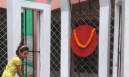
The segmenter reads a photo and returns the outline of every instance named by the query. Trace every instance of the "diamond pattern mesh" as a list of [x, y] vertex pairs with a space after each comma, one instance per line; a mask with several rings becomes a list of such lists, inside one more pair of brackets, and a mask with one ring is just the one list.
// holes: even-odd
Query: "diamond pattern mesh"
[[51, 72], [50, 70], [50, 76], [53, 77], [60, 77], [60, 50], [61, 46], [60, 45], [61, 41], [60, 43], [61, 37], [61, 28], [60, 24], [61, 26], [60, 21], [60, 10], [55, 10], [57, 11], [52, 11], [51, 14], [51, 57], [50, 64], [50, 68]]
[[[23, 12], [21, 15], [21, 41], [24, 41], [24, 36], [23, 33], [24, 35], [23, 31], [24, 33], [23, 24]], [[22, 58], [22, 63], [21, 70], [23, 74], [24, 72], [24, 63], [23, 65], [24, 61]]]
[[[96, 31], [98, 35], [98, 39], [99, 37], [99, 31], [98, 33], [99, 27], [99, 4], [98, 0], [93, 0], [92, 2], [91, 0], [91, 5], [89, 8], [89, 1], [87, 2], [82, 2], [80, 5], [81, 8], [79, 8], [79, 4], [72, 5], [72, 29], [74, 29], [80, 25], [85, 24], [91, 25], [93, 27], [97, 29]], [[72, 57], [71, 62], [72, 60], [71, 67], [71, 77], [86, 77], [84, 76], [91, 77], [98, 77], [98, 45], [96, 49], [95, 48], [94, 54], [93, 52], [90, 56], [83, 58], [79, 57], [72, 52]], [[113, 60], [112, 62], [113, 56], [113, 48], [114, 40], [113, 42], [114, 34], [114, 0], [111, 0], [111, 25], [110, 32], [111, 30], [110, 39], [110, 67], [109, 65], [110, 70], [109, 73], [111, 74], [110, 77], [112, 74], [112, 66]], [[91, 11], [90, 13], [90, 9], [91, 7]]]
[[[99, 39], [99, 2], [95, 0], [91, 1], [90, 0], [90, 4], [89, 6], [89, 1], [81, 2], [79, 6], [79, 3], [77, 4], [72, 5], [72, 25], [71, 23], [72, 30], [79, 26], [80, 25], [81, 25], [85, 24], [90, 25], [95, 28], [96, 28], [96, 31]], [[98, 77], [97, 73], [98, 75], [98, 45], [95, 50], [90, 56], [86, 57], [79, 57], [71, 51], [71, 77]]]
[[110, 29], [110, 67], [109, 65], [110, 70], [109, 71], [110, 77], [112, 77], [112, 73], [113, 67], [112, 69], [113, 61], [113, 53], [114, 39], [114, 8], [115, 0], [111, 0], [111, 18], [110, 22], [111, 20], [110, 24], [111, 22]]
[[[92, 3], [91, 4], [89, 8], [89, 2], [82, 2], [79, 9], [79, 4], [76, 4], [72, 5], [72, 9], [71, 14], [72, 12], [72, 19], [71, 17], [72, 25], [71, 23], [72, 30], [79, 26], [79, 25], [86, 24], [90, 25], [95, 28], [99, 39], [99, 4], [98, 0], [94, 0], [90, 2]], [[71, 77], [98, 77], [98, 51], [99, 53], [98, 49], [99, 43], [95, 50], [90, 56], [83, 58], [79, 57], [72, 52], [74, 51], [71, 51]], [[60, 75], [60, 12], [58, 11], [52, 11], [52, 16], [51, 34], [51, 77], [59, 77]], [[110, 32], [111, 30], [110, 39], [110, 67], [109, 65], [110, 70], [109, 72], [112, 76], [112, 68], [113, 50], [113, 46], [114, 40], [113, 42], [114, 34], [114, 0], [111, 0], [112, 7], [111, 8], [111, 25]], [[90, 10], [91, 7], [91, 12]]]
[[0, 77], [1, 77], [2, 74], [4, 69], [5, 69], [5, 67], [7, 63], [7, 23], [6, 10], [1, 8], [0, 9]]

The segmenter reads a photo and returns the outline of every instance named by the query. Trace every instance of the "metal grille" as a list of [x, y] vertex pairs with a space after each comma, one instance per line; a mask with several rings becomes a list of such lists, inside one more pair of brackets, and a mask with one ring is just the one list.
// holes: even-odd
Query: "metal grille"
[[[98, 39], [99, 37], [99, 32], [98, 34], [99, 28], [99, 4], [98, 0], [92, 0], [91, 3], [90, 8], [88, 2], [90, 1], [84, 2], [83, 1], [80, 5], [78, 4], [72, 5], [72, 30], [79, 26], [79, 25], [86, 24], [90, 25], [95, 28], [97, 29]], [[84, 76], [91, 77], [98, 77], [98, 47], [97, 47], [94, 52], [94, 53], [87, 57], [83, 58], [79, 57], [72, 52], [72, 57], [71, 62], [72, 60], [71, 67], [71, 77], [86, 77]], [[113, 56], [113, 50], [114, 40], [113, 42], [114, 36], [114, 2], [116, 1], [112, 0], [111, 1], [111, 21], [110, 32], [111, 30], [110, 39], [110, 67], [109, 65], [110, 71], [109, 69], [110, 76], [112, 76], [112, 72]], [[91, 11], [90, 13], [90, 9], [91, 7]]]
[[[24, 35], [23, 31], [24, 33], [23, 24], [23, 12], [21, 15], [21, 41], [24, 41], [24, 36], [23, 33]], [[24, 61], [22, 58], [22, 63], [21, 70], [24, 75], [24, 63], [23, 65]]]
[[[93, 1], [88, 2], [90, 1], [81, 2], [79, 5], [79, 3], [74, 5], [72, 5], [72, 22], [71, 27], [72, 25], [72, 30], [79, 26], [80, 25], [81, 25], [85, 24], [90, 25], [95, 28], [96, 28], [96, 31], [99, 39], [99, 1], [97, 0], [91, 0]], [[71, 77], [98, 77], [98, 44], [95, 50], [90, 56], [86, 57], [79, 57], [71, 51]]]
[[52, 11], [51, 16], [51, 57], [50, 64], [50, 68], [51, 72], [50, 70], [50, 76], [53, 77], [60, 77], [60, 52], [61, 44], [60, 46], [61, 42], [60, 43], [61, 35], [61, 28], [60, 24], [61, 26], [60, 21], [60, 10], [55, 10], [57, 11]]
[[112, 73], [113, 69], [112, 67], [113, 63], [113, 53], [114, 39], [114, 9], [115, 5], [114, 7], [115, 1], [116, 0], [111, 0], [111, 18], [110, 22], [111, 20], [110, 25], [110, 67], [109, 65], [110, 70], [109, 71], [110, 77], [112, 77]]
[[[29, 47], [29, 52], [27, 58], [24, 59], [24, 77], [30, 77], [28, 76], [35, 77], [36, 75], [36, 71], [37, 73], [36, 67], [38, 67], [34, 65], [37, 63], [37, 52], [39, 54], [40, 51], [34, 51], [35, 44], [34, 43], [34, 12], [35, 11], [31, 10], [24, 9], [24, 20], [25, 34], [25, 41], [24, 39], [25, 44]], [[28, 36], [27, 33], [28, 35], [28, 31], [32, 32], [32, 36]], [[28, 19], [32, 22], [30, 23], [29, 24], [29, 25], [28, 24], [27, 26]], [[31, 26], [33, 27], [31, 28], [30, 26], [29, 30], [28, 27], [30, 25]], [[28, 14], [33, 15], [31, 16], [27, 16]]]
[[7, 17], [6, 16], [7, 14], [5, 9], [0, 8], [0, 77], [1, 77], [2, 74], [4, 69], [5, 69], [5, 67], [7, 63]]

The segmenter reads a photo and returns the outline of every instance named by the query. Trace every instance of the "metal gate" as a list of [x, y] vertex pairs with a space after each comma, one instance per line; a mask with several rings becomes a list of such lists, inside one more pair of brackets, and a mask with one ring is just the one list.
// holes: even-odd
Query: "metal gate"
[[34, 35], [34, 32], [33, 34], [34, 30], [33, 31], [34, 28], [33, 21], [34, 23], [33, 18], [35, 16], [32, 16], [32, 19], [28, 18], [29, 19], [32, 21], [31, 25], [29, 25], [33, 27], [29, 29], [32, 29], [30, 30], [32, 34], [32, 36], [27, 36], [28, 29], [26, 28], [28, 28], [27, 25], [28, 27], [27, 22], [27, 12], [30, 11], [32, 13], [34, 13], [30, 10], [29, 10], [24, 9], [24, 35], [23, 33], [24, 39], [24, 43], [29, 47], [29, 51], [30, 50], [26, 59], [25, 58], [23, 62], [24, 64], [24, 77], [28, 77], [29, 76], [34, 77], [34, 37], [33, 39]]
[[[24, 24], [23, 29], [24, 27], [23, 31], [23, 35], [21, 36], [24, 36], [24, 40], [23, 38], [25, 44], [28, 46], [30, 51], [29, 52], [27, 58], [23, 60], [23, 64], [24, 72], [23, 70], [24, 77], [35, 77], [39, 76], [37, 75], [39, 71], [36, 70], [40, 70], [38, 68], [38, 61], [39, 63], [38, 59], [39, 60], [38, 56], [39, 58], [40, 51], [37, 51], [38, 49], [36, 45], [38, 45], [33, 42], [35, 41], [36, 43], [38, 39], [39, 41], [39, 39], [33, 37], [35, 36], [34, 33], [36, 29], [34, 27], [34, 12], [38, 14], [39, 13], [41, 13], [36, 11], [30, 10], [28, 10], [24, 9]], [[30, 33], [33, 35], [28, 35], [28, 33]], [[28, 19], [30, 21], [28, 24]], [[30, 14], [30, 16], [26, 16], [29, 15]], [[37, 37], [39, 37], [38, 35]], [[28, 27], [29, 26], [31, 27]]]
[[50, 77], [60, 77], [60, 58], [61, 44], [61, 26], [60, 19], [61, 21], [60, 14], [60, 9], [56, 10], [51, 12], [51, 53], [50, 68], [51, 71], [50, 72]]
[[[71, 12], [72, 18], [71, 17], [72, 25], [71, 23], [72, 30], [78, 26], [83, 24], [87, 24], [92, 26], [92, 27], [96, 28], [96, 31], [98, 35], [98, 39], [99, 37], [99, 0], [94, 0], [90, 1], [78, 2], [77, 4], [73, 4], [71, 8]], [[71, 76], [69, 77], [98, 77], [98, 54], [99, 50], [98, 49], [99, 43], [93, 54], [85, 58], [81, 58], [77, 56], [71, 50]], [[51, 77], [60, 77], [60, 17], [60, 9], [53, 11], [52, 12], [51, 30], [51, 61]], [[110, 62], [109, 71], [110, 77], [112, 76], [112, 72], [113, 56], [113, 50], [114, 40], [113, 42], [114, 36], [114, 6], [115, 0], [111, 0], [111, 21], [110, 32], [111, 30], [110, 39]]]
[[[76, 4], [72, 5], [71, 15], [73, 16], [71, 17], [72, 25], [71, 23], [72, 30], [79, 26], [80, 25], [86, 24], [90, 25], [95, 28], [96, 28], [96, 31], [99, 39], [99, 0], [92, 0], [81, 2], [79, 1], [81, 0], [78, 0], [78, 4]], [[90, 56], [83, 58], [79, 57], [72, 52], [74, 51], [71, 51], [71, 77], [98, 77], [98, 59], [99, 53], [98, 55], [99, 49], [98, 51], [99, 41], [98, 44], [95, 50]], [[113, 46], [114, 40], [113, 42], [114, 36], [114, 4], [115, 0], [111, 0], [111, 21], [110, 32], [111, 30], [110, 39], [110, 64], [109, 69], [110, 69], [109, 73], [110, 77], [112, 77], [112, 68], [113, 60], [112, 62], [113, 58]]]

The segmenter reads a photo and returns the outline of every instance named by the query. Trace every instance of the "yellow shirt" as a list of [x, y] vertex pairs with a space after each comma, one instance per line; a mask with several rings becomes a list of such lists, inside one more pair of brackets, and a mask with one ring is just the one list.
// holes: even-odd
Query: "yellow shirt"
[[22, 65], [22, 62], [19, 57], [13, 57], [9, 62], [6, 67], [6, 68], [3, 73], [2, 76], [3, 77], [14, 77], [17, 71], [16, 65]]

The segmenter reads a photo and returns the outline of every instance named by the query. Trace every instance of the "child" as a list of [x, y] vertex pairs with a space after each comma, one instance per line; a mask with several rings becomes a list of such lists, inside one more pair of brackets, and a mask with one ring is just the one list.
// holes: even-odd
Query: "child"
[[20, 66], [22, 65], [22, 63], [21, 59], [22, 59], [26, 58], [29, 51], [29, 48], [25, 45], [19, 44], [21, 45], [17, 48], [16, 53], [17, 56], [13, 57], [9, 62], [6, 67], [2, 75], [2, 77], [15, 77], [16, 72], [19, 76], [19, 77], [23, 77]]

